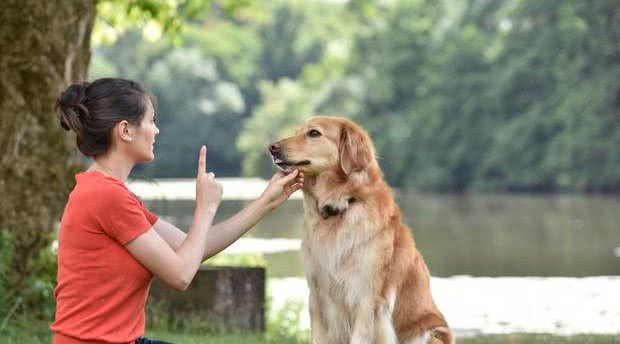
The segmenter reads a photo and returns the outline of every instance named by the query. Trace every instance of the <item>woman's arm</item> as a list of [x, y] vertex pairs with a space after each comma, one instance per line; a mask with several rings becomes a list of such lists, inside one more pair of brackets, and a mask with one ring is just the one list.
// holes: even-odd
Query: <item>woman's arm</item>
[[150, 271], [166, 284], [175, 289], [183, 292], [189, 285], [198, 269], [202, 260], [202, 254], [207, 241], [207, 233], [213, 217], [206, 214], [200, 216], [197, 211], [188, 235], [183, 234], [183, 240], [174, 248], [165, 241], [156, 230], [158, 224], [162, 220], [158, 220], [152, 228], [126, 245], [127, 250]]
[[[233, 243], [264, 217], [267, 213], [281, 204], [303, 185], [303, 175], [293, 172], [287, 175], [279, 172], [275, 174], [271, 180], [269, 185], [260, 197], [256, 200], [252, 202], [246, 207], [228, 219], [213, 226], [207, 236], [207, 242], [204, 250], [203, 261], [220, 252]], [[178, 228], [164, 220], [159, 219], [153, 227], [161, 237], [173, 250], [179, 247], [181, 243], [185, 240], [186, 234]]]
[[[212, 226], [207, 235], [207, 239], [206, 244], [203, 248], [203, 261], [213, 256], [232, 244], [252, 227], [269, 211], [261, 200], [257, 199], [233, 216], [222, 222]], [[165, 242], [169, 245], [172, 250], [178, 249], [184, 241], [187, 235], [182, 230], [170, 223], [162, 219], [158, 219], [153, 228]]]
[[185, 290], [192, 280], [198, 269], [202, 260], [207, 240], [207, 235], [220, 202], [222, 193], [222, 186], [216, 182], [212, 173], [206, 173], [206, 147], [202, 146], [200, 153], [198, 173], [196, 180], [196, 206], [193, 221], [186, 237], [174, 248], [165, 241], [163, 236], [157, 233], [155, 228], [160, 220], [149, 230], [127, 244], [126, 247], [130, 253], [148, 269], [165, 283], [178, 290]]

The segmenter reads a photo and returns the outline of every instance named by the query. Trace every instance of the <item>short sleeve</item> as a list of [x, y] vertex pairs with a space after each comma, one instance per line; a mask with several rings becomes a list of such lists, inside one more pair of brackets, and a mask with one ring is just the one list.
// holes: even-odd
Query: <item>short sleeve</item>
[[148, 222], [152, 225], [153, 225], [157, 222], [158, 218], [158, 216], [149, 210], [142, 204], [143, 211], [146, 217]]
[[105, 190], [104, 194], [101, 195], [101, 206], [98, 210], [97, 218], [104, 232], [123, 245], [125, 245], [150, 229], [157, 220], [157, 216], [146, 209], [137, 197], [124, 187], [113, 185]]

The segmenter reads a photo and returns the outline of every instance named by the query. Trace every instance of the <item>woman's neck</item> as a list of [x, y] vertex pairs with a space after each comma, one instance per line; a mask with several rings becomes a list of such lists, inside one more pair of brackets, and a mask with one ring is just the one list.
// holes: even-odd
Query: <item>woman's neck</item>
[[135, 163], [121, 156], [110, 154], [109, 155], [99, 156], [93, 159], [92, 163], [88, 169], [88, 171], [97, 171], [107, 176], [113, 177], [125, 182], [133, 167]]

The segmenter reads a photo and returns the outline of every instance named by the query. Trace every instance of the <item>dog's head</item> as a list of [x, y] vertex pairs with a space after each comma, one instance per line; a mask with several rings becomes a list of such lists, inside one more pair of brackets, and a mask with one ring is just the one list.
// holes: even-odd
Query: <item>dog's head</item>
[[367, 133], [359, 126], [348, 119], [340, 117], [322, 117], [314, 117], [309, 120], [297, 130], [295, 135], [281, 140], [270, 145], [269, 148], [274, 164], [284, 171], [290, 171], [294, 169], [298, 169], [309, 175], [317, 175], [325, 171], [339, 171], [346, 175], [368, 168], [375, 162], [374, 151], [371, 141]]

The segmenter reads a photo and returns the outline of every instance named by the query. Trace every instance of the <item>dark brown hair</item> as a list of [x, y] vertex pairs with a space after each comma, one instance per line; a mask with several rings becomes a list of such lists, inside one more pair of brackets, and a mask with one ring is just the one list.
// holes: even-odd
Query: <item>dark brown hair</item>
[[148, 108], [149, 99], [155, 107], [155, 98], [136, 81], [117, 78], [103, 78], [90, 82], [84, 82], [71, 85], [61, 94], [56, 103], [60, 124], [66, 131], [73, 130], [76, 134], [77, 147], [85, 156], [94, 157], [106, 153], [111, 146], [111, 131], [118, 122], [124, 120], [139, 126]]

